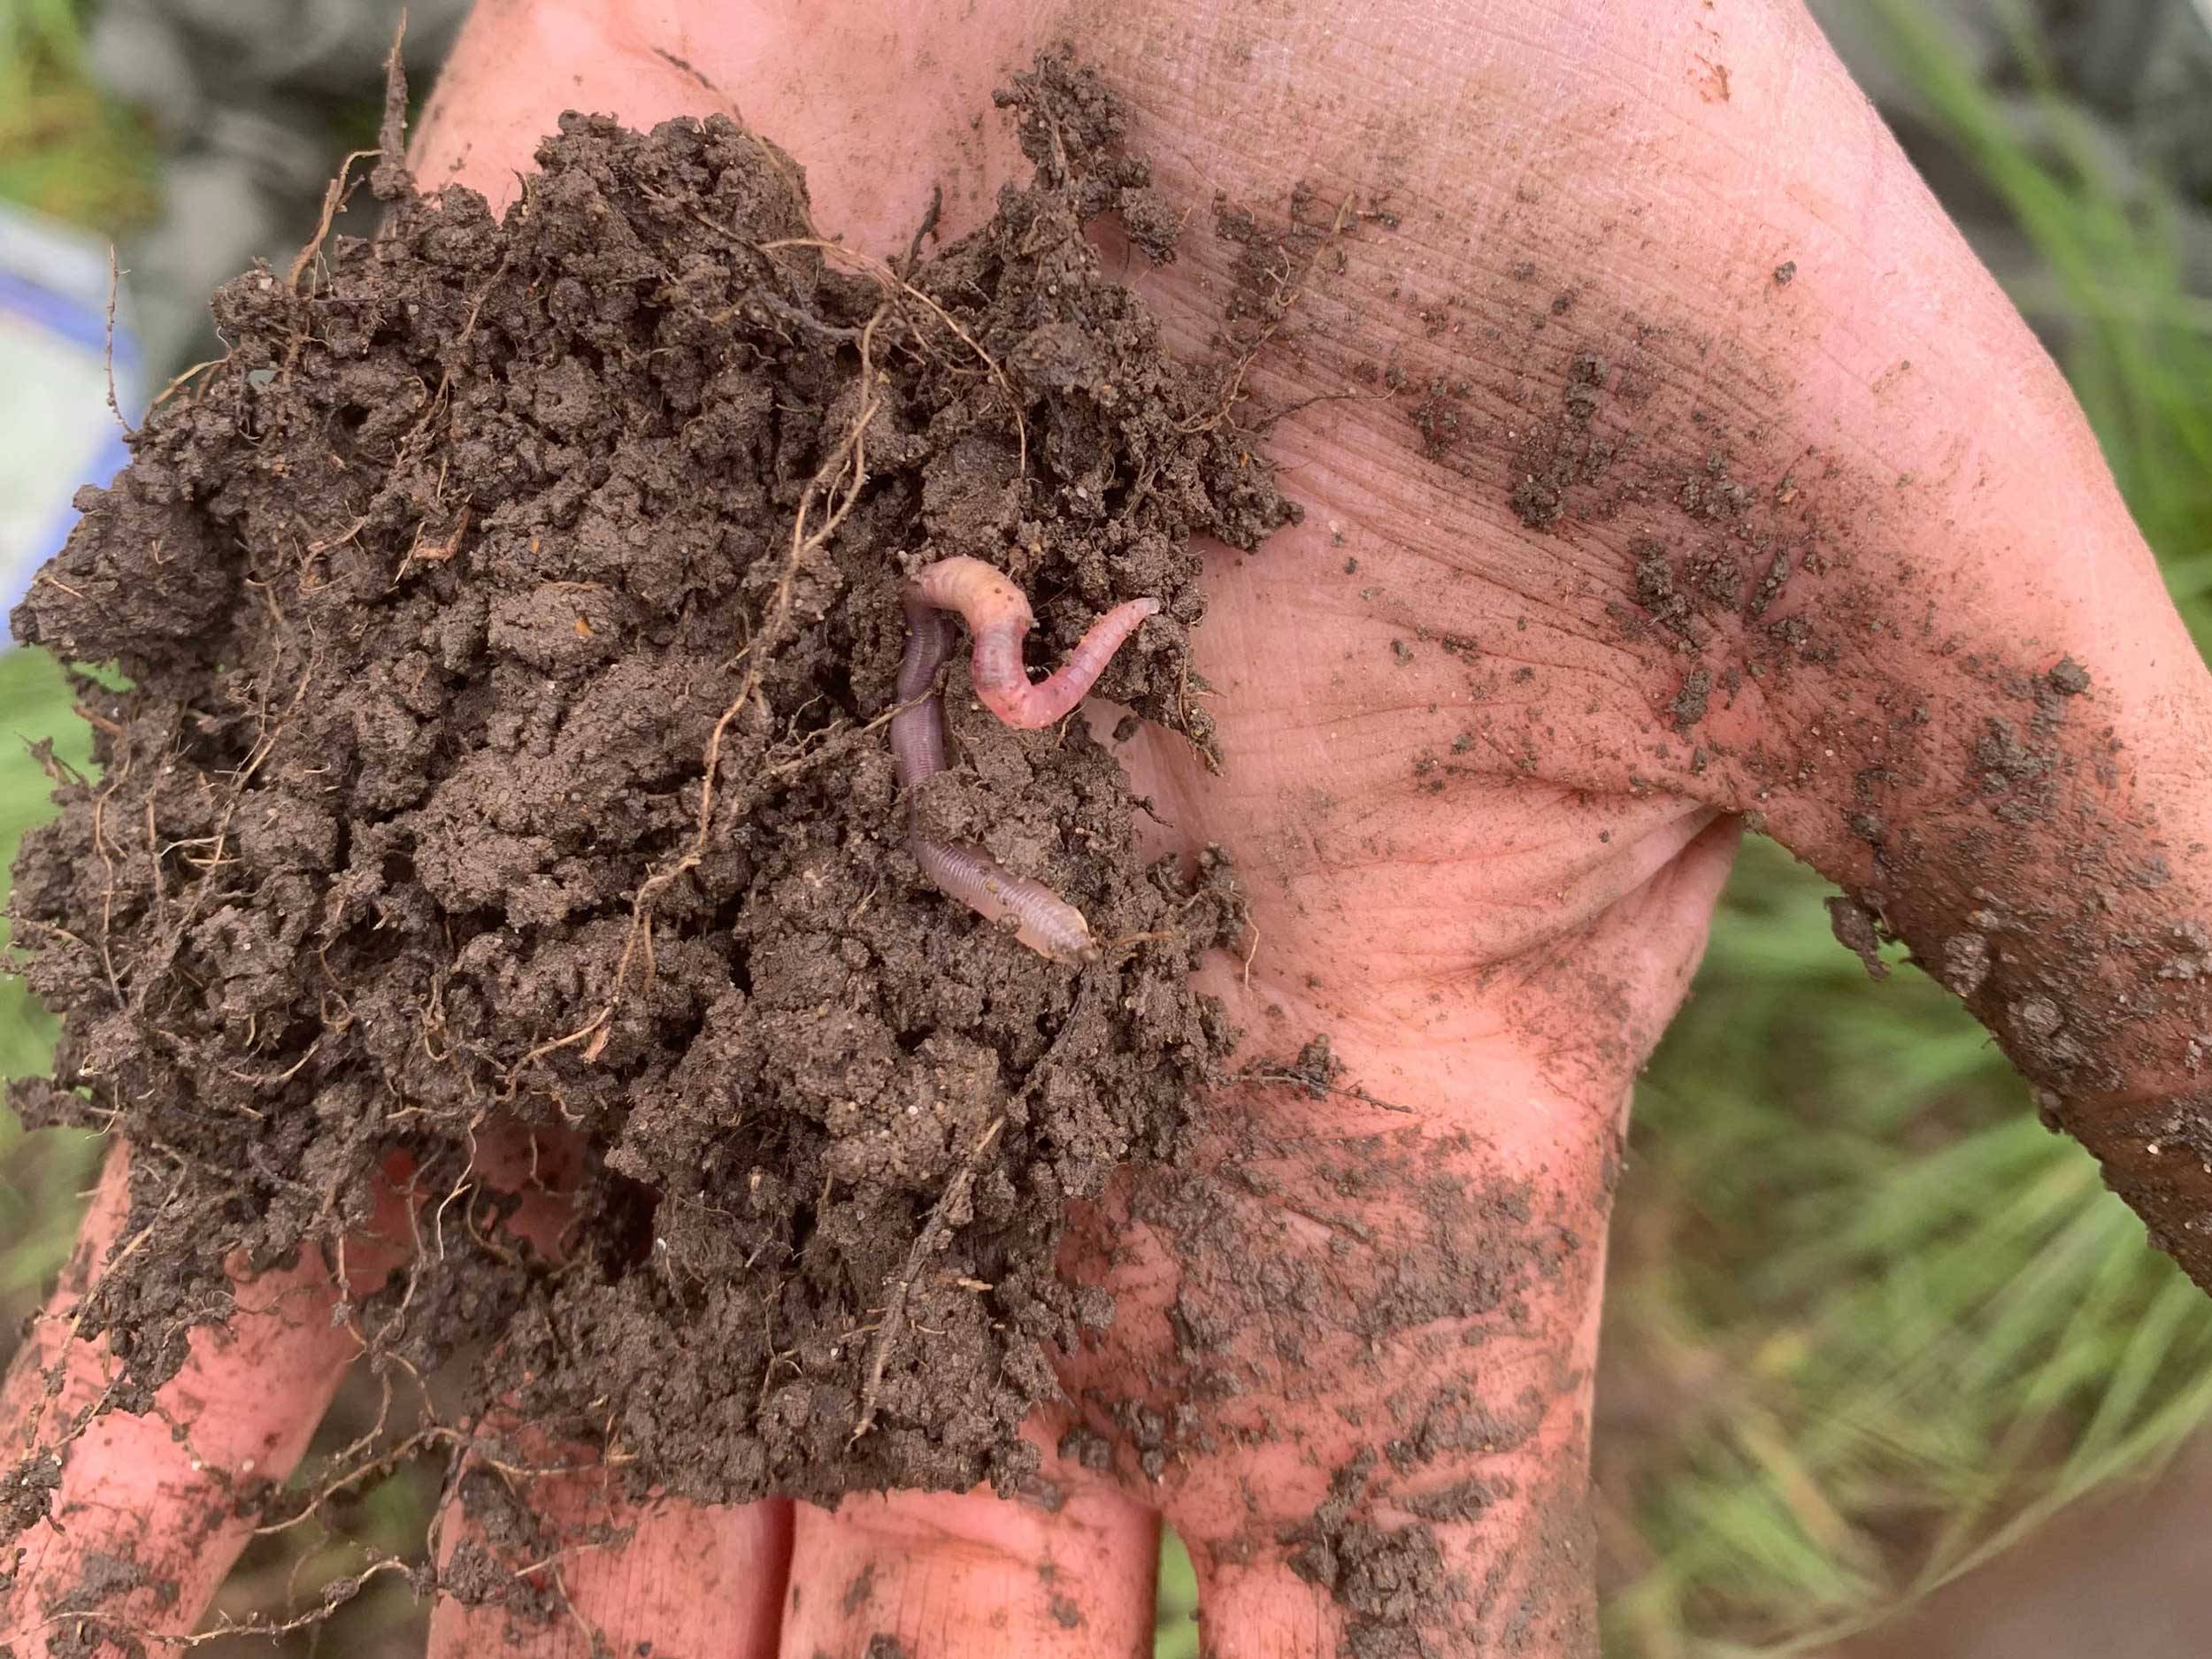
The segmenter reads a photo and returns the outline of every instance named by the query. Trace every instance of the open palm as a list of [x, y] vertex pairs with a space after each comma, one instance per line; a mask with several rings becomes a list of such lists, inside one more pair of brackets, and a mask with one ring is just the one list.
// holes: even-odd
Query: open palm
[[[809, 8], [486, 0], [434, 100], [417, 156], [426, 186], [459, 177], [500, 201], [561, 109], [739, 116], [807, 162], [817, 223], [864, 250], [900, 249], [937, 186], [949, 235], [979, 223], [1019, 157], [984, 111], [995, 84], [1065, 38], [1127, 96], [1163, 193], [1195, 209], [1175, 264], [1129, 271], [1182, 350], [1233, 354], [1303, 520], [1249, 557], [1217, 552], [1196, 648], [1228, 764], [1217, 776], [1156, 730], [1120, 746], [1172, 845], [1229, 849], [1252, 901], [1252, 958], [1208, 971], [1247, 1038], [1191, 1164], [1140, 1173], [1080, 1222], [1067, 1266], [1115, 1294], [1115, 1324], [1062, 1364], [1066, 1405], [1033, 1430], [1049, 1455], [1034, 1502], [915, 1496], [728, 1511], [613, 1503], [588, 1472], [535, 1482], [540, 1511], [598, 1539], [560, 1567], [572, 1620], [440, 1600], [434, 1652], [920, 1655], [1141, 1652], [1162, 1515], [1191, 1543], [1214, 1655], [1594, 1652], [1583, 1485], [1604, 1231], [1629, 1087], [1689, 979], [1743, 814], [1847, 886], [1846, 939], [1897, 933], [1971, 1003], [2200, 1279], [2203, 1187], [2159, 1148], [2200, 1133], [2189, 1041], [2201, 1031], [2208, 687], [2064, 388], [1793, 4], [1370, 6], [1352, 23], [1325, 4]], [[242, 1540], [225, 1484], [296, 1459], [349, 1350], [314, 1314], [333, 1294], [311, 1261], [165, 1393], [189, 1447], [153, 1418], [103, 1421], [61, 1474], [71, 1531], [32, 1535], [6, 1610], [17, 1652], [48, 1652], [92, 1550], [173, 1562], [169, 1591], [120, 1585], [111, 1603], [142, 1628], [188, 1628]], [[113, 1174], [59, 1302], [65, 1310], [117, 1223]], [[448, 1552], [484, 1528], [464, 1506], [441, 1530]], [[9, 1385], [19, 1420], [42, 1386], [27, 1363]]]

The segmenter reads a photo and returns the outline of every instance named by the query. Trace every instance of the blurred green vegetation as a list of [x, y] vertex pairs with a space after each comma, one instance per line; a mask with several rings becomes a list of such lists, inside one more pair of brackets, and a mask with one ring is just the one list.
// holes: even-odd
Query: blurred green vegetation
[[82, 5], [79, 0], [0, 0], [0, 196], [69, 221], [115, 234], [142, 222], [153, 214], [157, 165], [156, 148], [143, 121], [96, 90], [85, 73], [82, 50]]
[[[2039, 1127], [2021, 1088], [1977, 1025], [1916, 972], [1875, 987], [1828, 935], [1821, 884], [1764, 842], [1747, 847], [1695, 992], [1641, 1091], [1609, 1308], [1599, 1475], [1609, 1650], [1636, 1659], [1699, 1659], [1802, 1650], [1857, 1628], [1970, 1567], [2084, 1492], [2154, 1466], [2212, 1411], [2212, 1306], [2143, 1244], [2141, 1225], [2102, 1190], [2089, 1159]], [[2183, 285], [2165, 204], [2109, 180], [2031, 32], [2015, 44], [2047, 119], [2034, 149], [1912, 0], [1868, 0], [1890, 57], [2033, 243], [2048, 270], [2025, 303], [2059, 338], [2061, 357], [2200, 645], [2212, 643], [2212, 352], [2206, 303]], [[145, 131], [84, 79], [75, 0], [0, 0], [0, 195], [111, 233], [150, 212], [156, 163]], [[0, 1314], [19, 1317], [61, 1262], [97, 1147], [83, 1137], [25, 1137], [0, 1113]], [[24, 650], [0, 657], [0, 855], [44, 809], [45, 782], [27, 741], [52, 736], [65, 758], [84, 764], [84, 732], [52, 662]], [[324, 1539], [250, 1556], [225, 1597], [233, 1611], [273, 1605], [342, 1570], [345, 1548]], [[15, 1076], [44, 1065], [52, 1028], [14, 981], [0, 978], [0, 1071]], [[1159, 1659], [1194, 1659], [1194, 1591], [1187, 1559], [1171, 1540], [1162, 1571]], [[403, 1549], [434, 1485], [411, 1471], [365, 1502], [356, 1535]], [[410, 1617], [398, 1593], [354, 1634], [363, 1644]]]
[[1170, 1532], [1164, 1539], [1156, 1596], [1157, 1608], [1154, 1659], [1199, 1659], [1200, 1647], [1197, 1617], [1197, 1587], [1192, 1563], [1181, 1541]]

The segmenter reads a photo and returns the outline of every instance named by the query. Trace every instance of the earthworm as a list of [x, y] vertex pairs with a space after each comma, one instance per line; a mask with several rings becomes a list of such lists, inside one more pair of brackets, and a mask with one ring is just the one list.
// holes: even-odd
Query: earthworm
[[[974, 635], [972, 677], [979, 698], [1003, 723], [1039, 727], [1058, 718], [1079, 703], [1127, 634], [1160, 607], [1150, 598], [1125, 603], [1094, 624], [1065, 665], [1043, 684], [1030, 686], [1022, 666], [1021, 642], [1034, 618], [1021, 590], [995, 568], [972, 558], [954, 557], [926, 566], [908, 586], [903, 601], [910, 634], [895, 686], [899, 704], [890, 720], [890, 740], [898, 782], [907, 790], [946, 766], [946, 741], [935, 676], [949, 653], [952, 636], [943, 610], [960, 610]], [[1097, 954], [1085, 918], [1044, 884], [1008, 872], [975, 844], [935, 842], [909, 829], [908, 851], [933, 884], [990, 922], [1014, 917], [1019, 941], [1052, 960], [1083, 963]]]
[[912, 618], [916, 599], [931, 607], [962, 613], [973, 636], [972, 678], [979, 701], [1005, 725], [1031, 730], [1057, 722], [1080, 702], [1122, 643], [1145, 618], [1159, 612], [1159, 602], [1149, 597], [1127, 601], [1096, 619], [1061, 669], [1041, 682], [1030, 683], [1023, 664], [1022, 644], [1035, 618], [1028, 601], [1018, 587], [995, 567], [972, 557], [953, 557], [933, 562], [917, 574], [909, 586], [908, 615]]

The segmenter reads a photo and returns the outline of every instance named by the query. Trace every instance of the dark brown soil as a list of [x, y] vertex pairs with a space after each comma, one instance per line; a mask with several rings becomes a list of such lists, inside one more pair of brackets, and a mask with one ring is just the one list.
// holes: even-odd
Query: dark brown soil
[[[930, 822], [1058, 887], [1114, 947], [1083, 970], [1047, 964], [926, 887], [901, 849], [905, 820], [882, 730], [902, 640], [899, 584], [925, 558], [964, 552], [1001, 564], [1037, 599], [1036, 661], [1056, 657], [1103, 606], [1144, 594], [1164, 601], [1102, 689], [1201, 741], [1185, 632], [1200, 619], [1194, 532], [1251, 548], [1290, 511], [1224, 411], [1225, 382], [1168, 361], [1139, 302], [1102, 275], [1082, 225], [1118, 211], [1158, 258], [1170, 224], [1096, 80], [1051, 60], [1008, 95], [1038, 173], [981, 232], [895, 272], [815, 242], [797, 165], [725, 120], [635, 133], [571, 116], [503, 220], [464, 189], [419, 197], [400, 180], [385, 234], [234, 280], [214, 303], [231, 355], [159, 407], [14, 624], [73, 662], [119, 664], [132, 689], [82, 682], [102, 774], [58, 780], [62, 818], [26, 843], [13, 905], [35, 990], [66, 1019], [55, 1079], [17, 1089], [27, 1121], [116, 1127], [133, 1143], [133, 1254], [106, 1272], [81, 1325], [125, 1358], [119, 1406], [142, 1409], [219, 1301], [227, 1255], [264, 1266], [365, 1226], [388, 1171], [414, 1198], [413, 1263], [359, 1310], [373, 1349], [426, 1369], [466, 1350], [477, 1405], [510, 1396], [540, 1431], [603, 1448], [634, 1483], [712, 1500], [1021, 1481], [1034, 1463], [1015, 1426], [1056, 1388], [1045, 1351], [1112, 1310], [1054, 1275], [1063, 1208], [1125, 1160], [1167, 1155], [1227, 1035], [1187, 971], [1239, 926], [1227, 872], [1141, 864], [1124, 776], [1082, 725], [1016, 734], [971, 708], [958, 667], [947, 699], [963, 764], [931, 785]], [[473, 1151], [504, 1139], [567, 1209], [557, 1264], [497, 1225], [517, 1200], [471, 1169]]]

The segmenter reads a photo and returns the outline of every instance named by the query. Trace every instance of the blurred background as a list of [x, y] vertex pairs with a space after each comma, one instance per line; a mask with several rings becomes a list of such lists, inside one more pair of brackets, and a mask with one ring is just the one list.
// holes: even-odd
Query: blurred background
[[[1818, 883], [1763, 841], [1746, 846], [1696, 990], [1640, 1094], [1609, 1302], [1595, 1469], [1609, 1654], [1618, 1659], [1719, 1659], [1798, 1653], [1841, 1659], [2071, 1659], [2092, 1653], [2195, 1659], [2212, 1647], [2212, 1304], [2143, 1246], [2142, 1230], [2072, 1145], [2047, 1134], [1982, 1031], [1916, 972], [1876, 987], [1830, 937]], [[10, 603], [69, 524], [71, 490], [120, 465], [119, 426], [181, 369], [220, 353], [204, 304], [211, 287], [261, 257], [282, 266], [310, 234], [339, 158], [372, 142], [396, 5], [384, 0], [0, 0], [0, 597]], [[2212, 0], [1814, 0], [1822, 23], [1932, 184], [2070, 375], [2200, 645], [2212, 641]], [[260, 1540], [233, 1577], [221, 1611], [288, 1616], [374, 1555], [418, 1552], [439, 1469], [405, 1464], [309, 1527]], [[39, 1302], [65, 1254], [99, 1148], [86, 1137], [26, 1135], [0, 1115], [0, 1347]], [[36, 652], [0, 652], [0, 859], [46, 809], [31, 739], [83, 765], [88, 747], [55, 666]], [[280, 1652], [386, 1658], [420, 1651], [420, 1609], [388, 1578]], [[0, 976], [0, 1074], [42, 1070], [52, 1028], [13, 980]], [[413, 0], [406, 51], [419, 92], [435, 73], [466, 0]], [[1163, 1566], [1160, 1659], [1195, 1659], [1188, 1568], [1171, 1544]], [[342, 1399], [325, 1439], [342, 1446], [373, 1417], [370, 1393]], [[199, 1652], [269, 1655], [267, 1641], [237, 1638]]]

